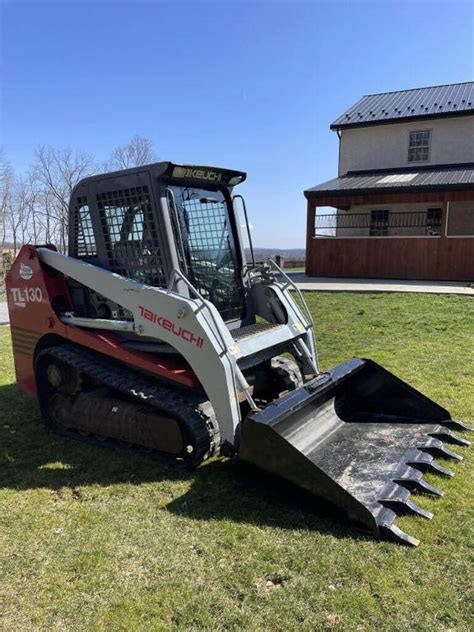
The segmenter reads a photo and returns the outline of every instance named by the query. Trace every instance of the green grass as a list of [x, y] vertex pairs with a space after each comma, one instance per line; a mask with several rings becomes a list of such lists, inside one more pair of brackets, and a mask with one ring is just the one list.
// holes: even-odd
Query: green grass
[[[233, 463], [215, 459], [191, 474], [176, 472], [142, 458], [67, 441], [43, 430], [35, 403], [16, 390], [8, 327], [0, 329], [0, 614], [3, 630], [163, 630], [174, 629], [327, 630], [473, 630], [472, 591], [473, 458], [468, 449], [455, 448], [467, 458], [454, 466], [457, 475], [451, 480], [427, 477], [447, 492], [443, 499], [418, 496], [415, 501], [436, 514], [432, 521], [406, 517], [397, 521], [400, 527], [422, 540], [418, 550], [376, 540], [327, 519], [277, 507], [238, 491], [233, 484]], [[454, 417], [474, 422], [474, 301], [468, 297], [383, 294], [374, 295], [315, 293], [307, 295], [320, 339], [320, 358], [324, 369], [357, 354], [375, 359], [451, 410]]]

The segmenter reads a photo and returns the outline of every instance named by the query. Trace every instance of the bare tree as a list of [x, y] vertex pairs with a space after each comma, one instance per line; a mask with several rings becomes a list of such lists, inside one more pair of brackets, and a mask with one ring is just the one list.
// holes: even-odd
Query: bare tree
[[8, 216], [11, 206], [11, 192], [13, 176], [13, 172], [10, 165], [6, 159], [3, 151], [0, 147], [0, 291], [3, 291], [3, 287], [5, 276], [5, 262], [4, 251], [8, 228]]
[[18, 182], [17, 187], [18, 195], [22, 197], [24, 201], [25, 211], [25, 217], [27, 220], [27, 225], [22, 228], [23, 242], [27, 243], [31, 242], [35, 244], [44, 243], [48, 243], [49, 239], [46, 235], [46, 229], [47, 221], [45, 221], [42, 211], [43, 206], [42, 201], [42, 195], [38, 188], [33, 172], [29, 170]]
[[129, 143], [117, 147], [112, 150], [110, 158], [104, 165], [107, 170], [120, 170], [142, 165], [148, 164], [156, 160], [155, 154], [153, 146], [153, 141], [148, 138], [139, 135], [135, 135]]
[[20, 238], [22, 225], [25, 221], [24, 214], [24, 207], [22, 201], [16, 200], [13, 193], [10, 197], [10, 202], [6, 211], [5, 221], [7, 233], [13, 244], [13, 255], [15, 258], [21, 245]]
[[31, 172], [28, 172], [23, 175], [18, 176], [14, 181], [12, 191], [12, 201], [10, 215], [10, 230], [14, 245], [14, 254], [17, 254], [18, 246], [27, 243], [41, 243], [45, 241], [45, 236], [44, 223], [41, 218], [42, 213], [41, 194], [38, 190], [37, 184]]
[[47, 241], [54, 239], [60, 251], [65, 252], [67, 244], [69, 200], [73, 189], [79, 180], [94, 172], [94, 163], [91, 156], [83, 152], [55, 148], [48, 146], [38, 146], [35, 151], [35, 161], [33, 169], [33, 177], [36, 184], [36, 201], [41, 203], [42, 209], [36, 208], [35, 216], [43, 215]]

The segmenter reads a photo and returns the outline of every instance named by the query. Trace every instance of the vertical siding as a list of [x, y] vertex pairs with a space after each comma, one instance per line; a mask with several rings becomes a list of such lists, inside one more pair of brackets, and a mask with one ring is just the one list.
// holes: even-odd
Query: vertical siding
[[413, 279], [474, 281], [474, 238], [391, 238], [357, 238], [353, 239], [323, 238], [315, 239], [306, 263], [307, 274], [315, 276], [362, 278]]

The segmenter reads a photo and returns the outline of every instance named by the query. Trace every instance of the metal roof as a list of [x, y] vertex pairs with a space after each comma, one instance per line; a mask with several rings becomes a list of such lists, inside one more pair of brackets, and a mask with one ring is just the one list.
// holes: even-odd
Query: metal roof
[[445, 190], [474, 189], [474, 163], [459, 165], [444, 165], [433, 167], [390, 169], [366, 171], [352, 171], [343, 176], [338, 177], [306, 190], [304, 194], [307, 198], [364, 194], [381, 192], [390, 193], [424, 191], [438, 191]]
[[369, 95], [364, 96], [353, 106], [336, 119], [330, 127], [333, 131], [353, 127], [414, 119], [448, 117], [474, 114], [474, 82], [467, 82]]

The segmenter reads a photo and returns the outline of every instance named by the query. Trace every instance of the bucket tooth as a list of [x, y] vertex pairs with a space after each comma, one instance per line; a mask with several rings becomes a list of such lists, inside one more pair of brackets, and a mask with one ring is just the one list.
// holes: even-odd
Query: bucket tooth
[[474, 427], [470, 426], [464, 422], [457, 420], [448, 420], [444, 422], [443, 421], [441, 425], [447, 428], [449, 428], [457, 430], [474, 432]]
[[455, 460], [460, 461], [464, 460], [462, 456], [450, 450], [442, 445], [441, 441], [435, 440], [437, 444], [431, 443], [419, 447], [420, 450], [424, 451], [433, 456], [438, 456]]
[[393, 524], [386, 524], [380, 525], [380, 531], [384, 536], [401, 544], [409, 545], [415, 547], [419, 545], [420, 541], [416, 538], [408, 534], [400, 529], [399, 527], [392, 523]]
[[428, 462], [422, 462], [422, 461], [410, 463], [413, 467], [419, 468], [423, 472], [430, 472], [442, 475], [448, 477], [453, 477], [454, 473], [453, 471], [440, 465], [434, 461]]
[[462, 446], [467, 446], [471, 445], [471, 442], [465, 439], [460, 437], [454, 433], [449, 429], [444, 429], [446, 430], [441, 430], [430, 434], [430, 436], [440, 440], [449, 443]]
[[[402, 478], [394, 480], [394, 482], [400, 485], [405, 487], [411, 491], [423, 492], [441, 497], [444, 496], [444, 492], [438, 488], [424, 480], [421, 475], [417, 477], [411, 477]], [[420, 471], [416, 473], [421, 474]]]
[[431, 520], [434, 514], [418, 506], [414, 502], [407, 498], [397, 498], [389, 498], [378, 500], [382, 505], [389, 508], [393, 511], [400, 515], [408, 513], [421, 516]]
[[417, 491], [431, 494], [440, 497], [444, 496], [444, 492], [437, 487], [429, 483], [422, 478], [417, 481], [415, 489]]
[[454, 477], [454, 472], [438, 464], [433, 458], [430, 454], [418, 451], [416, 457], [411, 461], [407, 464], [423, 473], [428, 472], [438, 474], [447, 477]]

